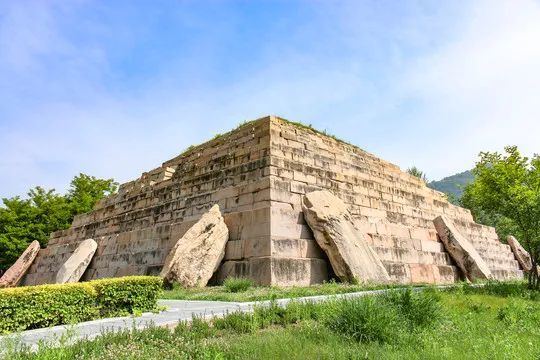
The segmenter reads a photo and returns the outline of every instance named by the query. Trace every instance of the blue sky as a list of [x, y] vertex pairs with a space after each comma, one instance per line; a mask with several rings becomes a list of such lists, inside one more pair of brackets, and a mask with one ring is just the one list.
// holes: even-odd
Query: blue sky
[[80, 172], [127, 182], [189, 147], [230, 129], [245, 120], [273, 114], [322, 128], [404, 168], [417, 165], [433, 180], [472, 167], [480, 150], [501, 150], [504, 145], [516, 144], [528, 155], [539, 151], [540, 117], [540, 2], [536, 0], [449, 1], [108, 1], [0, 1], [0, 198], [22, 194], [35, 184], [64, 191], [72, 177]]

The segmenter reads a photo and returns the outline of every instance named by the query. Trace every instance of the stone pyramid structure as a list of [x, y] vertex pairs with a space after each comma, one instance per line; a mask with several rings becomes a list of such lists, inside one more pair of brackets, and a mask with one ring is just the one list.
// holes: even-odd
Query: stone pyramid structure
[[438, 216], [442, 215], [451, 220], [462, 236], [469, 240], [497, 279], [522, 278], [522, 271], [509, 246], [500, 242], [493, 228], [476, 224], [468, 210], [450, 204], [444, 194], [428, 188], [423, 181], [402, 171], [398, 167], [356, 147], [306, 127], [271, 115], [242, 125], [233, 131], [195, 147], [144, 174], [139, 179], [121, 185], [118, 193], [100, 201], [91, 212], [76, 217], [70, 229], [53, 233], [47, 247], [41, 250], [24, 280], [25, 285], [53, 283], [59, 269], [82, 241], [92, 238], [99, 245], [81, 280], [130, 275], [159, 274], [166, 257], [178, 239], [214, 204], [219, 205], [229, 231], [229, 237], [224, 258], [212, 281], [217, 282], [231, 276], [252, 278], [262, 285], [306, 285], [323, 282], [333, 276], [326, 254], [321, 250], [303, 216], [301, 203], [303, 194], [326, 188], [345, 202], [393, 281], [401, 283], [451, 283], [464, 278], [438, 236], [433, 221]]

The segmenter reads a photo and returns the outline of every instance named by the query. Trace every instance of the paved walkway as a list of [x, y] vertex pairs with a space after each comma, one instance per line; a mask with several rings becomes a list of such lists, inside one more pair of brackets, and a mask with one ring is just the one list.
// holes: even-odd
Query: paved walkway
[[[268, 306], [272, 301], [265, 301], [245, 303], [208, 301], [162, 300], [158, 300], [159, 305], [167, 306], [167, 310], [157, 313], [146, 313], [139, 317], [127, 317], [103, 319], [80, 323], [75, 325], [64, 325], [48, 328], [25, 331], [18, 334], [12, 334], [5, 336], [0, 336], [0, 356], [7, 342], [15, 343], [37, 349], [40, 343], [49, 344], [58, 344], [62, 338], [68, 338], [69, 343], [83, 338], [92, 339], [106, 332], [115, 332], [134, 329], [142, 329], [154, 326], [165, 327], [173, 327], [181, 321], [190, 320], [194, 317], [202, 317], [208, 319], [214, 317], [220, 317], [235, 311], [242, 311], [247, 312], [252, 311], [255, 306]], [[306, 301], [317, 302], [340, 298], [358, 297], [379, 294], [396, 289], [383, 289], [336, 295], [325, 295], [291, 299], [282, 299], [274, 301], [280, 306], [284, 306], [291, 301]], [[417, 291], [424, 288], [412, 288]]]

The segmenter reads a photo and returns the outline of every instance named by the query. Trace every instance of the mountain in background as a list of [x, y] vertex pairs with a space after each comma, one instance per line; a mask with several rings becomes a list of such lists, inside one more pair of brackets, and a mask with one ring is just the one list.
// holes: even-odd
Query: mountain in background
[[426, 185], [431, 188], [453, 196], [457, 199], [461, 198], [463, 194], [464, 189], [466, 185], [474, 181], [474, 174], [469, 170], [464, 172], [453, 175], [442, 179], [438, 181], [432, 181]]

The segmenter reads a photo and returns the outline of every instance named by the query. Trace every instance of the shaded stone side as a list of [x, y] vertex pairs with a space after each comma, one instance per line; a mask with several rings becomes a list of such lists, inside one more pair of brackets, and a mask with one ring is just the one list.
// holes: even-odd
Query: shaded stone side
[[269, 220], [270, 213], [269, 142], [270, 118], [264, 118], [239, 127], [234, 131], [196, 147], [177, 157], [166, 162], [160, 167], [144, 174], [139, 179], [121, 185], [118, 193], [99, 202], [92, 212], [76, 217], [70, 229], [53, 233], [46, 249], [42, 249], [24, 281], [26, 285], [52, 283], [59, 268], [71, 255], [81, 241], [92, 237], [98, 243], [98, 249], [82, 280], [131, 275], [159, 274], [167, 255], [174, 244], [205, 211], [215, 204], [219, 204], [230, 232], [230, 241], [243, 250], [239, 253], [228, 247], [226, 260], [243, 261], [270, 255]]

